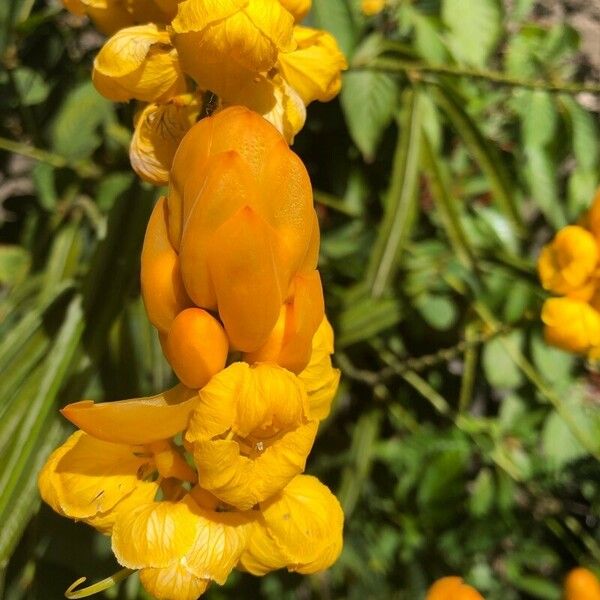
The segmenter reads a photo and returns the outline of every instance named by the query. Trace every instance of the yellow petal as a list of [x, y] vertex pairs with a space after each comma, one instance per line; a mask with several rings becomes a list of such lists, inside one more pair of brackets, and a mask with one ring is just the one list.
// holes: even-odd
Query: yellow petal
[[179, 258], [170, 243], [168, 235], [169, 213], [167, 201], [162, 197], [155, 206], [149, 220], [145, 235], [141, 258], [141, 291], [148, 318], [160, 332], [167, 333], [176, 315], [192, 304], [185, 290], [182, 278]]
[[178, 97], [165, 104], [151, 103], [144, 107], [136, 116], [135, 127], [130, 147], [130, 160], [133, 168], [142, 179], [156, 185], [166, 185], [169, 180], [169, 173], [177, 147], [187, 132], [195, 122], [199, 112], [199, 107], [196, 101], [186, 102]]
[[278, 233], [263, 220], [250, 206], [246, 206], [220, 227], [213, 235], [208, 252], [210, 274], [214, 287], [220, 316], [233, 348], [247, 352], [254, 351], [264, 343], [276, 323], [288, 283], [282, 270], [285, 265], [282, 258], [277, 255]]
[[312, 340], [312, 350], [311, 357], [307, 366], [298, 376], [304, 385], [308, 395], [311, 416], [319, 420], [325, 419], [329, 414], [332, 401], [337, 391], [340, 377], [340, 371], [332, 367], [331, 356], [333, 352], [333, 330], [325, 316]]
[[541, 318], [545, 325], [545, 336], [548, 343], [568, 351], [585, 353], [591, 349], [600, 345], [600, 313], [586, 302], [564, 297], [552, 298], [545, 301], [542, 310]]
[[299, 475], [292, 480], [280, 493], [260, 504], [262, 532], [257, 525], [252, 529], [247, 548], [241, 560], [241, 564], [252, 573], [261, 575], [268, 571], [286, 566], [289, 570], [307, 574], [321, 571], [331, 566], [338, 559], [343, 543], [343, 512], [335, 496], [315, 477]]
[[386, 0], [361, 0], [361, 9], [364, 14], [368, 16], [376, 15], [384, 9], [386, 4]]
[[276, 442], [269, 446], [257, 457], [252, 459], [240, 454], [240, 445], [234, 440], [216, 440], [212, 442], [195, 442], [194, 447], [194, 458], [203, 485], [223, 501], [234, 506], [240, 510], [250, 510], [256, 503], [268, 498], [284, 487], [293, 478], [304, 470], [307, 457], [313, 445], [318, 425], [315, 420], [310, 422], [280, 437]]
[[187, 570], [183, 564], [176, 563], [166, 568], [147, 568], [140, 570], [140, 580], [143, 586], [150, 595], [157, 600], [197, 600], [206, 590], [210, 582], [205, 579], [201, 579], [196, 577]]
[[202, 508], [195, 503], [191, 496], [187, 496], [184, 500], [191, 512], [198, 516], [199, 522], [197, 533], [193, 546], [186, 555], [186, 565], [189, 571], [198, 577], [213, 580], [222, 586], [237, 563], [247, 543], [247, 535], [248, 525], [254, 518], [253, 514], [244, 514], [236, 512], [223, 512], [209, 511]]
[[329, 32], [298, 26], [294, 30], [294, 38], [298, 45], [297, 49], [291, 52], [280, 54], [279, 58], [278, 67], [281, 74], [300, 96], [306, 105], [315, 100], [329, 101], [339, 93], [341, 86], [341, 72], [347, 68], [347, 62], [340, 50], [334, 37]]
[[[66, 516], [76, 519], [87, 519], [106, 514], [137, 488], [146, 484], [140, 479], [152, 470], [152, 457], [136, 447], [110, 443], [94, 438], [79, 430], [71, 436], [64, 445], [55, 450], [41, 471], [38, 482], [42, 498], [56, 510]], [[150, 494], [151, 489], [146, 486], [141, 495], [145, 497]], [[155, 484], [149, 484], [154, 486], [154, 494], [157, 489]]]
[[127, 101], [133, 98], [148, 102], [159, 100], [166, 100], [185, 91], [186, 87], [184, 77], [180, 69], [176, 50], [171, 47], [168, 32], [160, 31], [154, 23], [126, 28], [119, 31], [107, 41], [94, 61], [93, 82], [100, 93], [107, 98], [116, 101]]
[[96, 404], [91, 401], [84, 401], [71, 404], [62, 409], [62, 414], [79, 428], [100, 440], [135, 445], [146, 444], [170, 438], [186, 428], [191, 414], [198, 400], [197, 392], [179, 385], [170, 390], [154, 396], [114, 402]]
[[104, 34], [109, 36], [122, 29], [131, 26], [135, 24], [135, 20], [129, 12], [123, 2], [119, 0], [112, 0], [95, 2], [85, 0], [81, 3], [85, 5], [85, 11], [98, 29]]
[[178, 5], [178, 13], [172, 24], [174, 31], [178, 32], [201, 31], [209, 25], [227, 18], [234, 14], [247, 5], [249, 0], [185, 0]]
[[312, 4], [312, 0], [279, 0], [282, 5], [286, 10], [292, 14], [296, 22], [300, 21], [307, 15], [310, 10]]
[[162, 501], [139, 506], [131, 511], [120, 515], [113, 528], [112, 539], [112, 548], [117, 560], [122, 566], [133, 569], [168, 567], [176, 563], [190, 551], [195, 541], [200, 520], [198, 516], [191, 512], [187, 504]]

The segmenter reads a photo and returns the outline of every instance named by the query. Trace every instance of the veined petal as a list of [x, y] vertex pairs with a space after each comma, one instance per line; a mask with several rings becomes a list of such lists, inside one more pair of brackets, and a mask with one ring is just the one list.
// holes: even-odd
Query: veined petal
[[151, 24], [122, 29], [107, 41], [94, 61], [93, 82], [100, 93], [107, 98], [116, 101], [127, 101], [133, 98], [148, 102], [167, 99], [186, 91], [185, 80], [180, 68], [176, 50], [171, 46], [168, 34]]
[[169, 180], [169, 173], [177, 147], [198, 116], [199, 110], [198, 102], [194, 100], [190, 102], [177, 99], [183, 97], [178, 97], [165, 104], [150, 103], [141, 110], [136, 116], [134, 133], [131, 142], [129, 155], [132, 167], [141, 178], [156, 185], [166, 185]]
[[270, 497], [287, 484], [295, 476], [303, 471], [315, 438], [318, 425], [316, 421], [311, 421], [297, 429], [285, 434], [256, 458], [252, 459], [240, 454], [239, 444], [232, 440], [217, 440], [210, 442], [195, 442], [194, 447], [194, 457], [202, 485], [223, 501], [234, 506], [240, 510], [249, 510], [257, 503]]
[[150, 321], [161, 333], [167, 333], [176, 315], [192, 304], [185, 290], [182, 278], [179, 258], [170, 243], [168, 234], [169, 214], [168, 205], [165, 198], [161, 198], [155, 206], [149, 220], [145, 235], [141, 258], [141, 287], [144, 304]]
[[211, 24], [229, 17], [248, 5], [249, 0], [185, 0], [179, 4], [177, 16], [172, 23], [173, 30], [178, 33], [194, 31], [200, 31]]
[[289, 12], [282, 7], [281, 3], [277, 0], [250, 0], [244, 11], [253, 24], [275, 47], [278, 52], [288, 52], [294, 49], [295, 43], [293, 36], [293, 18]]
[[190, 417], [198, 401], [197, 392], [179, 385], [170, 390], [154, 396], [121, 401], [95, 404], [91, 401], [84, 401], [71, 404], [62, 409], [62, 414], [80, 429], [101, 440], [123, 444], [142, 445], [170, 438], [186, 428]]
[[252, 574], [258, 576], [263, 576], [272, 571], [280, 569], [286, 566], [287, 562], [287, 558], [283, 551], [277, 544], [268, 531], [264, 520], [259, 512], [259, 517], [250, 526], [248, 537], [248, 542], [245, 549], [240, 558], [239, 567]]
[[312, 0], [279, 0], [282, 5], [286, 10], [292, 14], [296, 22], [300, 21], [307, 15], [310, 10], [312, 4]]
[[278, 64], [279, 71], [286, 80], [298, 93], [306, 105], [315, 100], [329, 101], [339, 93], [341, 86], [341, 72], [347, 68], [347, 62], [340, 50], [334, 37], [325, 31], [298, 26], [294, 28], [294, 38], [298, 45], [297, 49], [291, 52], [280, 54]]
[[341, 552], [343, 543], [342, 534], [344, 517], [341, 507], [336, 497], [316, 477], [300, 475], [292, 480], [279, 494], [262, 503], [260, 507], [268, 532], [285, 556], [289, 570], [307, 574], [324, 570], [333, 564]]
[[216, 512], [202, 509], [189, 494], [183, 501], [200, 520], [194, 544], [185, 557], [187, 569], [197, 577], [213, 580], [222, 586], [237, 563], [247, 543], [248, 524], [255, 518], [253, 514], [245, 514], [237, 512]]
[[337, 391], [340, 377], [340, 371], [332, 367], [331, 355], [334, 349], [334, 340], [333, 329], [325, 316], [312, 339], [312, 350], [311, 357], [307, 366], [298, 376], [304, 385], [307, 392], [312, 417], [322, 421], [329, 415], [332, 401]]
[[174, 563], [173, 565], [163, 568], [147, 568], [141, 569], [139, 573], [141, 582], [148, 593], [158, 600], [197, 600], [207, 589], [210, 581], [206, 579], [196, 578], [182, 563]]
[[[38, 483], [43, 499], [61, 514], [76, 519], [84, 519], [104, 515], [140, 486], [144, 485], [142, 477], [152, 469], [152, 456], [133, 446], [110, 443], [96, 439], [79, 430], [69, 438], [66, 443], [52, 453], [40, 474]], [[151, 490], [147, 486], [141, 495], [145, 496]]]
[[201, 521], [197, 515], [191, 512], [187, 504], [162, 501], [139, 506], [134, 510], [120, 515], [113, 528], [112, 539], [112, 548], [118, 563], [130, 569], [162, 568], [174, 565], [193, 547]]

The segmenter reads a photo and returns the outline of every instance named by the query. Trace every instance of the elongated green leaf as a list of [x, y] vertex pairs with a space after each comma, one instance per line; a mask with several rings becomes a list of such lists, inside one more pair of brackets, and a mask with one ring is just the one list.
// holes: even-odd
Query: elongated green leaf
[[370, 262], [366, 279], [368, 285], [374, 298], [381, 297], [398, 267], [403, 244], [408, 240], [415, 210], [417, 180], [419, 164], [422, 127], [420, 101], [420, 91], [409, 91], [406, 97], [404, 109], [401, 116], [400, 129], [395, 154], [390, 187], [387, 194], [384, 216]]
[[312, 15], [317, 26], [330, 32], [336, 37], [340, 47], [347, 57], [351, 56], [357, 43], [359, 35], [358, 26], [355, 19], [354, 12], [351, 6], [351, 0], [336, 0], [333, 2], [330, 0], [313, 0], [312, 7]]
[[465, 143], [470, 153], [488, 179], [493, 196], [499, 207], [514, 224], [519, 232], [523, 232], [522, 218], [510, 186], [510, 180], [505, 166], [497, 151], [484, 136], [476, 123], [462, 107], [460, 102], [450, 90], [436, 86], [433, 89], [434, 97], [439, 105], [446, 114], [459, 135]]
[[474, 265], [474, 254], [464, 233], [460, 219], [460, 211], [457, 200], [451, 194], [447, 181], [447, 176], [443, 171], [442, 160], [435, 152], [426, 132], [423, 132], [422, 148], [423, 163], [435, 204], [450, 243], [459, 259], [465, 267], [472, 269]]
[[[29, 467], [38, 453], [38, 448], [43, 442], [42, 432], [55, 417], [53, 411], [57, 395], [70, 368], [72, 367], [84, 328], [83, 312], [80, 296], [76, 296], [71, 302], [67, 310], [64, 322], [57, 336], [51, 352], [42, 366], [39, 385], [31, 397], [31, 402], [25, 417], [15, 435], [12, 447], [0, 460], [0, 520], [4, 523], [11, 521], [13, 526], [18, 529], [29, 515], [26, 511], [17, 510], [22, 522], [17, 526], [15, 508], [18, 504], [24, 488], [30, 485], [29, 479], [36, 476]], [[0, 564], [4, 561], [12, 549], [11, 542], [16, 538], [14, 534], [0, 537]]]

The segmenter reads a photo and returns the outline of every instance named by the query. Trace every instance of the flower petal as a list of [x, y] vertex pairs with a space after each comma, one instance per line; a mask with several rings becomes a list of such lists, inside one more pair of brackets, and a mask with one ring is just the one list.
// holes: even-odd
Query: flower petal
[[170, 438], [186, 428], [190, 417], [198, 401], [197, 392], [179, 385], [170, 390], [154, 396], [121, 401], [95, 404], [91, 401], [84, 401], [71, 404], [62, 409], [62, 413], [68, 420], [87, 433], [107, 442], [136, 445], [146, 444]]
[[185, 566], [180, 563], [176, 563], [168, 567], [162, 568], [147, 568], [141, 569], [139, 573], [141, 583], [148, 593], [157, 600], [197, 600], [206, 590], [210, 582], [205, 579], [198, 578], [191, 574]]

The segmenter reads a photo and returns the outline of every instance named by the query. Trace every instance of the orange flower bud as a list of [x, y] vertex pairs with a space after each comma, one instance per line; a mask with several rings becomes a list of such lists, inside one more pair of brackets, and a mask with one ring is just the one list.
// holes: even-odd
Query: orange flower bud
[[310, 273], [316, 268], [319, 236], [308, 174], [300, 159], [292, 152], [276, 129], [258, 115], [244, 108], [233, 106], [197, 123], [184, 138], [175, 156], [171, 175], [167, 216], [168, 233], [172, 246], [179, 255], [183, 284], [193, 303], [208, 310], [217, 310], [233, 347], [244, 352], [254, 352], [262, 346], [275, 326], [283, 304], [293, 296], [292, 281], [296, 275]]
[[573, 352], [586, 352], [592, 348], [600, 345], [600, 313], [587, 303], [579, 300], [564, 297], [547, 299], [543, 306], [541, 318], [545, 325], [545, 335], [547, 342], [560, 348]]
[[264, 345], [255, 352], [246, 354], [244, 358], [248, 363], [261, 362], [274, 362], [283, 367], [296, 373], [301, 372], [308, 364], [312, 349], [312, 339], [324, 316], [324, 304], [322, 287], [318, 271], [314, 271], [308, 276], [299, 275], [295, 278], [293, 284], [295, 289], [293, 299], [282, 307], [279, 318], [275, 327]]
[[429, 589], [425, 600], [484, 600], [483, 596], [472, 587], [464, 583], [460, 577], [452, 576], [442, 578], [436, 581]]
[[587, 569], [580, 567], [570, 571], [565, 580], [564, 593], [565, 591], [565, 600], [600, 600], [600, 582], [594, 573]]
[[594, 236], [598, 239], [600, 238], [600, 187], [596, 193], [591, 207], [588, 212], [585, 219], [587, 223], [587, 227], [590, 229]]
[[145, 306], [149, 319], [158, 330], [164, 333], [168, 331], [174, 318], [178, 313], [192, 304], [186, 293], [181, 276], [178, 257], [170, 244], [167, 231], [167, 203], [165, 198], [161, 198], [154, 208], [147, 227], [141, 258], [141, 282], [142, 294]]
[[189, 388], [200, 389], [209, 381], [211, 377], [224, 368], [228, 352], [228, 341], [224, 331], [218, 321], [207, 312], [198, 308], [190, 308], [179, 313], [172, 323], [164, 344], [165, 353], [172, 367], [180, 381]]

